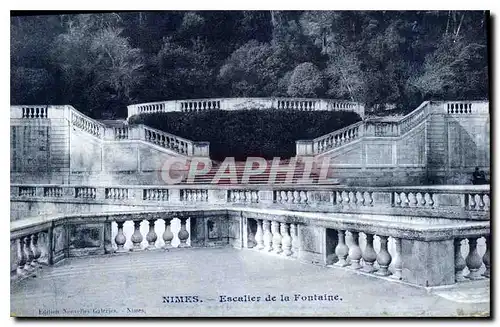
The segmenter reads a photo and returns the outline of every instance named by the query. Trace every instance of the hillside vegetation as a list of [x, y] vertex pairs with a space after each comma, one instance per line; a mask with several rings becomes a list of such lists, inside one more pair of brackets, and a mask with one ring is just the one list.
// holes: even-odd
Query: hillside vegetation
[[404, 111], [412, 110], [425, 100], [488, 99], [488, 12], [482, 11], [188, 11], [87, 13], [24, 16], [25, 12], [15, 12], [10, 22], [11, 104], [69, 104], [96, 119], [122, 118], [126, 116], [126, 106], [130, 104], [177, 99], [225, 97], [319, 97], [357, 101], [364, 104], [367, 110], [382, 111], [386, 108], [400, 108]]
[[215, 160], [222, 160], [229, 155], [243, 161], [247, 156], [257, 156], [271, 159], [276, 156], [284, 158], [295, 156], [296, 145], [295, 141], [301, 139], [312, 139], [331, 132], [361, 120], [356, 113], [345, 111], [330, 112], [326, 111], [312, 112], [272, 110], [257, 110], [221, 111], [207, 111], [199, 113], [189, 113], [179, 112], [143, 114], [131, 117], [130, 124], [142, 124], [195, 141], [210, 141], [210, 157]]

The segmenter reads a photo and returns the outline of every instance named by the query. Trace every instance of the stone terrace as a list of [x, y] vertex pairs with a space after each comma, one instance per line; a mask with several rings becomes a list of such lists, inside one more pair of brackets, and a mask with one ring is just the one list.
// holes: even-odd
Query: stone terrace
[[[41, 316], [45, 310], [58, 309], [60, 314], [47, 314], [47, 316], [71, 316], [61, 310], [76, 310], [74, 315], [86, 315], [84, 310], [90, 310], [96, 316], [235, 316], [395, 316], [490, 316], [489, 279], [457, 284], [451, 287], [419, 288], [400, 282], [391, 282], [347, 269], [303, 264], [296, 261], [270, 255], [263, 260], [263, 254], [250, 249], [242, 250], [227, 248], [194, 248], [146, 252], [66, 259], [62, 264], [52, 267], [45, 266], [38, 271], [38, 276], [13, 285], [11, 289], [11, 316]], [[338, 295], [338, 301], [293, 301], [295, 294], [306, 295]], [[233, 296], [261, 296], [260, 302], [220, 303], [220, 295]], [[202, 303], [162, 303], [162, 296], [198, 296]], [[277, 297], [277, 301], [266, 303], [265, 298], [268, 294]], [[290, 296], [291, 302], [279, 302], [281, 294]]]

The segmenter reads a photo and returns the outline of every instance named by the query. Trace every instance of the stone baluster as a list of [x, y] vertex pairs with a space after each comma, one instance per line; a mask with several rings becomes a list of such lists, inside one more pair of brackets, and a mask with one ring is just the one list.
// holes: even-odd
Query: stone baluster
[[123, 221], [118, 221], [117, 223], [118, 231], [116, 236], [115, 237], [115, 242], [117, 246], [117, 251], [115, 252], [124, 252], [126, 251], [124, 247], [124, 246], [126, 242], [126, 237], [123, 231], [123, 227], [124, 223]]
[[34, 259], [33, 257], [32, 265], [35, 267], [39, 267], [41, 268], [39, 261], [39, 259], [41, 255], [41, 251], [38, 245], [38, 234], [33, 234], [32, 236], [31, 243], [31, 247], [33, 254]]
[[402, 201], [401, 200], [400, 194], [398, 192], [394, 192], [394, 205], [398, 207], [401, 206]]
[[303, 204], [307, 204], [308, 201], [307, 194], [305, 191], [300, 191], [300, 203]]
[[133, 251], [141, 250], [141, 242], [143, 241], [143, 237], [140, 231], [140, 228], [141, 220], [135, 220], [134, 223], [134, 232], [131, 237], [131, 240], [133, 244]]
[[476, 205], [475, 198], [475, 194], [470, 194], [469, 197], [469, 203], [470, 209], [475, 209]]
[[261, 251], [264, 247], [264, 240], [263, 235], [262, 220], [256, 218], [257, 228], [255, 235], [255, 239], [257, 246], [256, 248]]
[[24, 269], [24, 267], [27, 261], [26, 259], [26, 255], [24, 249], [24, 238], [19, 238], [17, 241], [17, 267], [16, 271], [18, 275], [22, 276], [26, 274], [26, 272]]
[[264, 247], [264, 251], [268, 252], [272, 251], [272, 234], [270, 228], [271, 224], [269, 220], [263, 220], [263, 229], [264, 233], [263, 237]]
[[293, 223], [291, 224], [290, 225], [290, 231], [292, 250], [292, 255], [293, 257], [297, 257], [299, 252], [299, 246], [298, 229], [298, 225]]
[[286, 223], [281, 223], [280, 226], [280, 232], [282, 236], [282, 247], [283, 251], [282, 254], [286, 256], [290, 256], [292, 253], [292, 249], [291, 251], [292, 245], [292, 239], [289, 233], [289, 225]]
[[388, 250], [388, 237], [386, 236], [380, 236], [379, 234], [380, 244], [380, 250], [377, 256], [377, 262], [379, 266], [379, 267], [378, 271], [374, 273], [380, 276], [387, 276], [391, 274], [388, 269], [392, 259], [390, 254]]
[[272, 241], [272, 251], [277, 254], [281, 253], [282, 251], [282, 237], [279, 229], [280, 223], [276, 221], [272, 221], [271, 223]]
[[490, 257], [491, 237], [492, 236], [489, 235], [485, 236], [485, 241], [486, 251], [483, 256], [483, 262], [485, 265], [485, 271], [483, 274], [484, 277], [490, 278], [490, 264], [491, 266]]
[[352, 245], [349, 249], [348, 253], [350, 261], [350, 265], [352, 269], [361, 269], [360, 260], [362, 257], [362, 252], [360, 247], [359, 246], [359, 232], [354, 231], [352, 232], [351, 232], [353, 244]]
[[180, 218], [181, 223], [180, 226], [180, 230], [178, 233], [178, 237], [180, 241], [179, 248], [190, 247], [187, 245], [187, 241], [189, 237], [189, 233], [187, 230], [186, 223], [187, 225], [187, 219], [190, 219], [188, 218]]
[[346, 259], [348, 255], [349, 251], [349, 249], [345, 241], [345, 231], [343, 230], [338, 230], [338, 240], [337, 245], [335, 249], [335, 253], [339, 259], [336, 265], [343, 267], [347, 266], [348, 264]]
[[476, 280], [484, 278], [480, 275], [479, 270], [482, 265], [482, 259], [479, 255], [477, 251], [477, 238], [473, 237], [472, 238], [468, 238], [469, 244], [469, 253], [466, 258], [466, 263], [468, 270], [469, 268], [469, 273], [466, 277], [472, 280]]
[[393, 265], [394, 271], [393, 278], [400, 280], [402, 279], [402, 259], [401, 252], [401, 239], [399, 238], [394, 238], [395, 242], [395, 246], [396, 254], [394, 257]]
[[457, 282], [464, 281], [465, 279], [463, 275], [463, 270], [466, 266], [466, 264], [465, 260], [462, 255], [461, 250], [461, 243], [462, 239], [458, 238], [454, 239], [454, 253], [455, 275], [455, 281]]
[[163, 234], [162, 237], [164, 241], [164, 249], [166, 249], [166, 250], [172, 247], [172, 245], [171, 243], [174, 237], [174, 236], [171, 230], [171, 222], [172, 218], [164, 218], [165, 225], [165, 229]]
[[373, 247], [373, 241], [374, 235], [372, 234], [365, 233], [366, 237], [366, 246], [363, 252], [362, 256], [364, 263], [364, 265], [363, 270], [366, 272], [371, 273], [375, 271], [374, 263], [377, 258], [377, 255]]
[[34, 256], [30, 246], [31, 240], [31, 235], [24, 237], [24, 249], [26, 257], [26, 262], [24, 268], [27, 271], [31, 271], [34, 269], [31, 263], [33, 262]]
[[156, 248], [155, 243], [157, 239], [157, 235], [154, 228], [155, 226], [155, 219], [151, 219], [150, 221], [149, 219], [149, 230], [146, 236], [146, 240], [148, 241], [148, 245], [147, 250], [153, 250]]

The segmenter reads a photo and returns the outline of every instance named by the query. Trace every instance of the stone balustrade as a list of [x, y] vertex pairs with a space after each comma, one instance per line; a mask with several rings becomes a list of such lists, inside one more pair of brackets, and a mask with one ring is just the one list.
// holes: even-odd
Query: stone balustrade
[[[11, 106], [11, 118], [16, 119], [38, 119], [43, 118], [47, 121], [54, 119], [65, 119], [69, 121], [72, 126], [102, 141], [117, 141], [138, 140], [143, 141], [157, 145], [169, 150], [188, 156], [209, 157], [209, 142], [197, 142], [185, 139], [144, 125], [122, 126], [107, 126], [81, 113], [71, 106]], [[52, 116], [48, 117], [49, 108]], [[159, 108], [154, 110], [160, 110]]]
[[[42, 262], [52, 264], [67, 257], [147, 250], [167, 250], [174, 246], [174, 239], [179, 248], [191, 246], [200, 247], [227, 245], [237, 247], [251, 248], [261, 252], [299, 260], [306, 263], [311, 263], [361, 271], [366, 274], [399, 280], [422, 287], [448, 285], [469, 280], [489, 278], [491, 266], [490, 251], [491, 243], [489, 221], [462, 221], [425, 224], [409, 221], [396, 223], [378, 214], [374, 220], [362, 215], [301, 212], [295, 210], [254, 208], [246, 206], [215, 209], [181, 208], [78, 214], [67, 214], [29, 218], [11, 223], [11, 253], [13, 265], [11, 270], [18, 279], [33, 274]], [[346, 199], [361, 198], [361, 194], [342, 193], [338, 198]], [[365, 203], [372, 197], [364, 193]], [[177, 233], [171, 226], [178, 225]]]
[[300, 140], [296, 141], [296, 154], [304, 156], [320, 154], [336, 148], [353, 140], [365, 137], [400, 137], [409, 132], [422, 123], [432, 114], [442, 114], [441, 108], [445, 107], [445, 114], [454, 116], [472, 114], [489, 114], [489, 102], [485, 101], [438, 102], [425, 101], [418, 107], [407, 115], [399, 117], [373, 117], [367, 118], [362, 121], [325, 135], [319, 137], [313, 140]]
[[367, 214], [383, 214], [407, 216], [425, 222], [431, 222], [436, 219], [462, 220], [489, 220], [490, 206], [490, 194], [489, 185], [397, 187], [358, 187], [323, 185], [298, 186], [284, 185], [253, 185], [241, 190], [241, 186], [223, 185], [215, 185], [125, 186], [112, 186], [44, 185], [33, 185], [11, 184], [11, 203], [24, 202], [51, 203], [49, 207], [53, 209], [53, 204], [62, 203], [85, 203], [98, 205], [109, 204], [160, 206], [173, 207], [186, 205], [228, 208], [241, 205], [259, 208], [279, 208], [309, 212], [321, 212]]
[[71, 112], [71, 121], [72, 125], [98, 138], [100, 138], [104, 135], [105, 125], [102, 124], [84, 115], [77, 111], [74, 108]]
[[231, 110], [254, 109], [269, 109], [290, 110], [313, 111], [332, 111], [339, 110], [356, 111], [362, 118], [364, 115], [364, 106], [360, 103], [342, 100], [324, 99], [300, 98], [271, 98], [228, 98], [196, 99], [176, 100], [148, 103], [136, 104], [128, 106], [128, 118], [134, 115], [145, 113], [166, 112], [198, 112], [210, 110]]
[[444, 109], [447, 114], [452, 115], [459, 115], [482, 114], [489, 114], [489, 103], [486, 101], [454, 101], [452, 102], [448, 102], [444, 103]]
[[363, 122], [359, 122], [325, 135], [315, 139], [312, 142], [312, 154], [318, 154], [342, 146], [360, 138], [363, 134]]
[[187, 140], [165, 132], [148, 127], [144, 126], [144, 140], [167, 149], [172, 150], [178, 153], [187, 155], [192, 153], [192, 146], [191, 141]]
[[129, 139], [129, 134], [128, 136], [129, 130], [129, 128], [127, 127], [114, 127], [114, 139], [117, 140]]

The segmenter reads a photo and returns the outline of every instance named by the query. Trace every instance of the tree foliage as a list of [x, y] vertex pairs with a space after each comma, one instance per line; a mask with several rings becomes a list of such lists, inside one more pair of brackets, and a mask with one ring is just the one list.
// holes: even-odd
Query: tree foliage
[[11, 21], [11, 102], [16, 103], [38, 103], [71, 104], [95, 118], [125, 116], [126, 104], [184, 98], [247, 96], [295, 96], [336, 98], [363, 102], [367, 109], [381, 110], [388, 106], [410, 109], [427, 99], [483, 99], [488, 97], [488, 74], [487, 13], [477, 11], [389, 11], [204, 11], [194, 12], [171, 11], [167, 12], [141, 12], [31, 16], [12, 16]]

